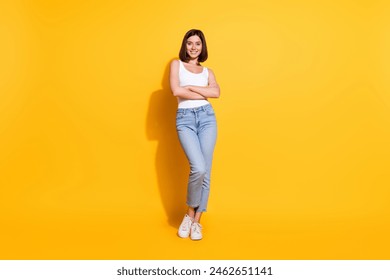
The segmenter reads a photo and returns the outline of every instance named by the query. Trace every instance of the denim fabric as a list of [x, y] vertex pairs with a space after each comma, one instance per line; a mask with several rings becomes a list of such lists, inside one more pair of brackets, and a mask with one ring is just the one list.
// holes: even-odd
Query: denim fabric
[[204, 106], [193, 108], [178, 108], [176, 118], [176, 126], [180, 143], [186, 155], [190, 165], [190, 170], [187, 193], [187, 205], [196, 209], [197, 212], [206, 212], [210, 189], [210, 176], [212, 163], [213, 153], [216, 141], [217, 133], [217, 126], [214, 111], [210, 103]]

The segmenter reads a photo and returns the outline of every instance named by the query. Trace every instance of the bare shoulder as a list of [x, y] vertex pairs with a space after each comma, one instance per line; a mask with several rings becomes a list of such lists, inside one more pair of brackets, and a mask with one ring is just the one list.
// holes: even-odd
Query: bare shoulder
[[207, 67], [209, 74], [213, 75], [214, 76], [215, 76], [214, 71], [211, 69]]
[[177, 59], [173, 59], [171, 62], [170, 66], [173, 67], [178, 67], [179, 64], [179, 60]]

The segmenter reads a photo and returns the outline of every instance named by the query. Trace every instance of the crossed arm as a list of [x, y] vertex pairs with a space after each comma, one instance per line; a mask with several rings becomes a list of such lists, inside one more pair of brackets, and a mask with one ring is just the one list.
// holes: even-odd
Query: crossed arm
[[179, 82], [179, 61], [174, 59], [171, 63], [170, 72], [170, 82], [171, 88], [173, 95], [182, 99], [197, 100], [204, 100], [208, 98], [218, 98], [220, 95], [220, 90], [215, 78], [213, 71], [209, 69], [209, 85], [205, 87], [197, 86], [190, 86], [180, 87]]

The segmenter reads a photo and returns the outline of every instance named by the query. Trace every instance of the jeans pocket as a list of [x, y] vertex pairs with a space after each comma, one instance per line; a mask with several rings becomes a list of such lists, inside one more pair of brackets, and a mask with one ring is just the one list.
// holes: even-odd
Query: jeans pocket
[[209, 107], [206, 111], [207, 115], [211, 116], [215, 115], [215, 113], [212, 107]]
[[183, 112], [177, 112], [176, 117], [177, 120], [183, 118], [183, 114], [184, 116]]

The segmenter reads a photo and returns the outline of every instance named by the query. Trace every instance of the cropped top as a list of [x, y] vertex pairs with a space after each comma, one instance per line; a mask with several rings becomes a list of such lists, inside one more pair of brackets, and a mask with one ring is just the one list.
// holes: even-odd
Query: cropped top
[[[179, 85], [182, 87], [191, 85], [194, 86], [208, 86], [208, 79], [209, 73], [207, 68], [203, 66], [203, 71], [200, 73], [193, 73], [186, 69], [182, 61], [180, 59], [179, 61]], [[192, 108], [199, 107], [210, 103], [206, 100], [191, 100], [178, 98], [178, 107], [181, 108]]]

